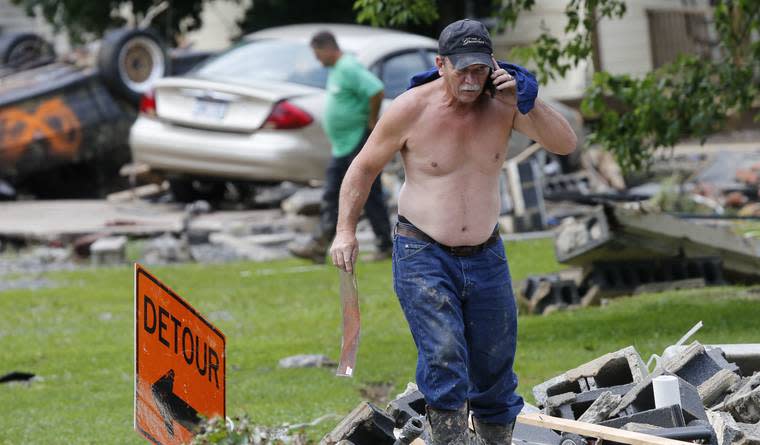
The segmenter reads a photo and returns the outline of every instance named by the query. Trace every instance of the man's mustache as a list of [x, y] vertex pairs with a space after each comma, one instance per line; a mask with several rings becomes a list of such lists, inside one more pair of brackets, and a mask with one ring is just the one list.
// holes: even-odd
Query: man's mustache
[[482, 89], [482, 85], [476, 84], [463, 84], [460, 88], [459, 87], [460, 91], [471, 92], [476, 92], [481, 90]]

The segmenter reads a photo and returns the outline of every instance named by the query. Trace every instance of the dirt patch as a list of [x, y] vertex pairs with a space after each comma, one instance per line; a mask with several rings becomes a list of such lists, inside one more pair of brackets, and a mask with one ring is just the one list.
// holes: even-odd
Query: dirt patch
[[371, 382], [359, 389], [361, 396], [368, 401], [378, 406], [386, 406], [390, 400], [390, 394], [396, 385], [390, 382]]

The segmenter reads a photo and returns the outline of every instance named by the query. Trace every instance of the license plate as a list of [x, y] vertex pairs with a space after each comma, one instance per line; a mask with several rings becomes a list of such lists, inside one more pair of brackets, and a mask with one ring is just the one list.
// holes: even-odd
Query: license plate
[[224, 102], [220, 102], [197, 99], [194, 104], [193, 115], [196, 117], [214, 120], [222, 120], [226, 114], [228, 103]]

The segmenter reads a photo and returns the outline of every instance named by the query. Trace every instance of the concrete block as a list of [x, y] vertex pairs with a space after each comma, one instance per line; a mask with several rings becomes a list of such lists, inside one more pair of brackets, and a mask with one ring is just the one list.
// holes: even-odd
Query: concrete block
[[709, 380], [717, 373], [722, 370], [726, 370], [734, 373], [738, 372], [738, 367], [727, 362], [723, 357], [720, 350], [715, 350], [707, 351], [704, 346], [697, 342], [693, 343], [676, 355], [671, 355], [667, 349], [664, 354], [666, 358], [660, 362], [659, 366], [667, 371], [676, 375], [685, 380], [693, 385], [698, 387]]
[[709, 421], [715, 432], [717, 440], [717, 445], [760, 445], [760, 426], [736, 422], [732, 416], [728, 413], [719, 411], [708, 411], [708, 417]]
[[93, 265], [98, 266], [123, 264], [126, 260], [126, 250], [127, 238], [124, 236], [116, 236], [114, 237], [106, 237], [100, 238], [93, 242], [90, 248], [91, 257]]
[[658, 258], [699, 258], [709, 256], [721, 258], [723, 273], [728, 280], [760, 281], [760, 240], [746, 239], [725, 228], [712, 227], [684, 220], [662, 213], [631, 209], [621, 205], [604, 205], [596, 208], [592, 214], [560, 226], [555, 239], [555, 252], [559, 262], [583, 267], [594, 262], [619, 261], [622, 257], [628, 261], [651, 261]]
[[[657, 376], [669, 373], [659, 370], [652, 374], [647, 379], [633, 387], [622, 399], [617, 408], [610, 413], [610, 417], [614, 417], [630, 415], [640, 412], [655, 409], [652, 379]], [[695, 420], [707, 420], [705, 410], [697, 388], [687, 382], [679, 377], [679, 386], [681, 405], [684, 419], [688, 422]]]
[[393, 433], [394, 425], [393, 419], [382, 410], [370, 403], [366, 402], [362, 402], [329, 433], [324, 437], [320, 443], [331, 445], [336, 444], [342, 440], [347, 440], [358, 445], [365, 444], [392, 445], [395, 441], [395, 437]]
[[682, 427], [687, 425], [681, 409], [676, 405], [668, 407], [641, 411], [636, 413], [601, 422], [600, 425], [617, 428], [620, 428], [629, 423], [639, 423], [657, 426], [664, 428]]
[[736, 391], [725, 400], [724, 405], [724, 410], [732, 414], [735, 420], [739, 422], [752, 423], [760, 422], [760, 373], [756, 373], [751, 377], [744, 380]]
[[577, 420], [590, 423], [598, 423], [607, 419], [609, 415], [618, 404], [622, 396], [618, 394], [614, 394], [610, 391], [606, 391], [601, 394], [581, 416]]
[[[546, 412], [552, 415], [573, 420], [579, 419], [604, 393], [608, 392], [617, 397], [618, 402], [628, 391], [634, 387], [634, 384], [628, 384], [605, 388], [585, 391], [578, 394], [566, 393], [566, 395], [572, 395], [572, 397], [566, 397], [565, 400], [561, 400], [562, 395], [550, 397], [547, 401]], [[607, 413], [616, 407], [618, 405], [614, 405]]]
[[395, 428], [401, 428], [412, 418], [425, 415], [425, 409], [426, 403], [423, 395], [417, 388], [415, 384], [411, 383], [407, 385], [407, 390], [389, 403], [386, 410], [394, 420]]
[[558, 274], [549, 274], [551, 275], [533, 276], [527, 278], [520, 292], [520, 297], [529, 307], [530, 313], [539, 314], [544, 313], [547, 307], [551, 306], [566, 307], [580, 304], [580, 297], [577, 283], [573, 280], [564, 279]]
[[540, 384], [533, 388], [533, 394], [539, 406], [545, 406], [549, 397], [568, 392], [577, 394], [586, 391], [642, 382], [648, 377], [648, 371], [641, 357], [633, 346], [629, 346], [620, 350], [606, 354], [600, 357]]
[[716, 257], [702, 257], [700, 258], [656, 258], [640, 261], [602, 261], [593, 263], [589, 284], [597, 284], [604, 290], [616, 290], [634, 292], [672, 288], [691, 288], [701, 285], [720, 285], [725, 283], [721, 259]]
[[725, 369], [721, 369], [709, 379], [697, 387], [699, 393], [705, 406], [710, 407], [723, 400], [726, 396], [730, 388], [737, 384], [742, 378], [736, 373]]
[[286, 199], [281, 202], [281, 208], [287, 215], [314, 215], [318, 214], [322, 200], [323, 190], [320, 188], [304, 188], [299, 190]]

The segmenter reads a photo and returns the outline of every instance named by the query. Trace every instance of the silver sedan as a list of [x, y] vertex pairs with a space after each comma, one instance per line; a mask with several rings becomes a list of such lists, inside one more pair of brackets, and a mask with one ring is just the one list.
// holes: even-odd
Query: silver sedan
[[[182, 77], [171, 77], [158, 80], [151, 91], [142, 98], [139, 117], [131, 129], [129, 141], [134, 162], [144, 164], [168, 177], [176, 200], [187, 201], [197, 198], [215, 199], [224, 191], [226, 182], [251, 184], [287, 181], [303, 183], [323, 179], [330, 152], [330, 145], [322, 129], [321, 122], [326, 99], [325, 90], [327, 71], [315, 58], [309, 45], [311, 37], [318, 31], [327, 29], [334, 33], [342, 50], [351, 53], [381, 79], [385, 86], [385, 105], [406, 89], [412, 76], [433, 67], [437, 48], [437, 40], [403, 32], [352, 25], [324, 24], [304, 24], [271, 28], [250, 34], [243, 41], [202, 64]], [[551, 103], [570, 121], [581, 139], [582, 123], [578, 113], [558, 103]], [[509, 153], [510, 157], [531, 143], [521, 134], [513, 133]]]

